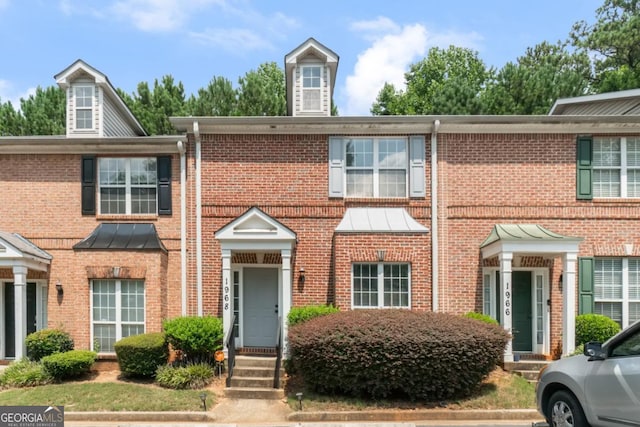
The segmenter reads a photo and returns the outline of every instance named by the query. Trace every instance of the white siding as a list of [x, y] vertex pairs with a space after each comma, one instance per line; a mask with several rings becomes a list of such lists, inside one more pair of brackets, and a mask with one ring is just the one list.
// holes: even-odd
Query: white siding
[[103, 133], [105, 137], [124, 136], [136, 136], [134, 131], [118, 113], [112, 100], [109, 97], [103, 96], [103, 106], [104, 128]]

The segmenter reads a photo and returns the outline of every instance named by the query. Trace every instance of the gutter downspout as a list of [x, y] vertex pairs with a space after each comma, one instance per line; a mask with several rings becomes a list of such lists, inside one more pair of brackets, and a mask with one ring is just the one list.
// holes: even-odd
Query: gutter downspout
[[196, 184], [196, 257], [197, 313], [198, 317], [203, 315], [202, 266], [202, 185], [201, 162], [201, 139], [198, 121], [194, 121], [193, 126], [195, 141], [195, 152]]
[[186, 234], [187, 230], [186, 225], [187, 220], [186, 215], [186, 150], [183, 141], [177, 141], [177, 147], [180, 154], [180, 173], [181, 197], [180, 218], [181, 224], [180, 229], [181, 239], [181, 312], [182, 316], [187, 316], [187, 261], [186, 238]]
[[431, 135], [431, 221], [432, 243], [432, 311], [435, 312], [439, 311], [439, 306], [438, 302], [439, 298], [439, 250], [438, 209], [438, 152], [437, 148], [438, 140], [437, 136], [440, 125], [440, 120], [434, 120]]

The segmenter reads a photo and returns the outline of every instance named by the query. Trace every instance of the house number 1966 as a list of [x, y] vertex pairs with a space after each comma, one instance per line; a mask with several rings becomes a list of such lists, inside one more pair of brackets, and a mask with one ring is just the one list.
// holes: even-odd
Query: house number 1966
[[505, 295], [504, 293], [505, 300], [504, 307], [505, 305], [505, 315], [508, 316], [512, 313], [510, 313], [511, 299], [511, 293], [509, 289], [509, 283], [505, 283]]

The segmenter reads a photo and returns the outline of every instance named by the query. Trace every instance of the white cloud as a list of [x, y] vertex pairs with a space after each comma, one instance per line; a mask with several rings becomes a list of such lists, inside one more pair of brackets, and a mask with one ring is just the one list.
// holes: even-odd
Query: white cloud
[[9, 81], [0, 79], [0, 102], [5, 103], [10, 102], [15, 110], [20, 110], [20, 99], [22, 98], [27, 99], [31, 95], [35, 95], [36, 90], [35, 86], [27, 89], [21, 93], [14, 88], [13, 84]]
[[219, 47], [229, 51], [234, 52], [272, 48], [272, 45], [265, 39], [255, 32], [248, 29], [239, 28], [231, 29], [221, 29], [211, 28], [199, 33], [190, 33], [190, 36], [204, 45]]
[[346, 101], [340, 112], [344, 115], [369, 115], [371, 106], [382, 88], [386, 82], [393, 84], [396, 89], [405, 89], [404, 75], [411, 64], [419, 60], [425, 56], [429, 47], [436, 46], [445, 48], [451, 45], [476, 49], [483, 38], [475, 32], [463, 33], [448, 31], [439, 33], [429, 32], [423, 24], [414, 24], [401, 26], [386, 17], [379, 17], [375, 20], [354, 22], [350, 28], [364, 39], [371, 41], [371, 46], [357, 56], [357, 60], [352, 73], [347, 77], [344, 90]]
[[1, 9], [5, 8], [9, 6], [10, 0], [0, 0], [0, 9]]
[[188, 1], [172, 0], [121, 0], [114, 3], [111, 9], [116, 16], [123, 20], [130, 20], [135, 27], [143, 31], [154, 32], [172, 31], [181, 28], [187, 21], [191, 14], [196, 12], [200, 9], [213, 4], [220, 3], [220, 0], [192, 0]]

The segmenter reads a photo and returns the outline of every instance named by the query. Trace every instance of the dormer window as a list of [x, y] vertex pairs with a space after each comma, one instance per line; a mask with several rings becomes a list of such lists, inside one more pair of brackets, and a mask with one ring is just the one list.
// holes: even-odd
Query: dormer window
[[304, 111], [321, 111], [321, 66], [304, 66], [302, 69], [302, 85], [303, 89], [302, 94], [303, 100], [302, 105]]
[[94, 86], [75, 86], [74, 91], [75, 119], [75, 128], [79, 130], [91, 130], [94, 128], [93, 123], [93, 110], [94, 90]]

